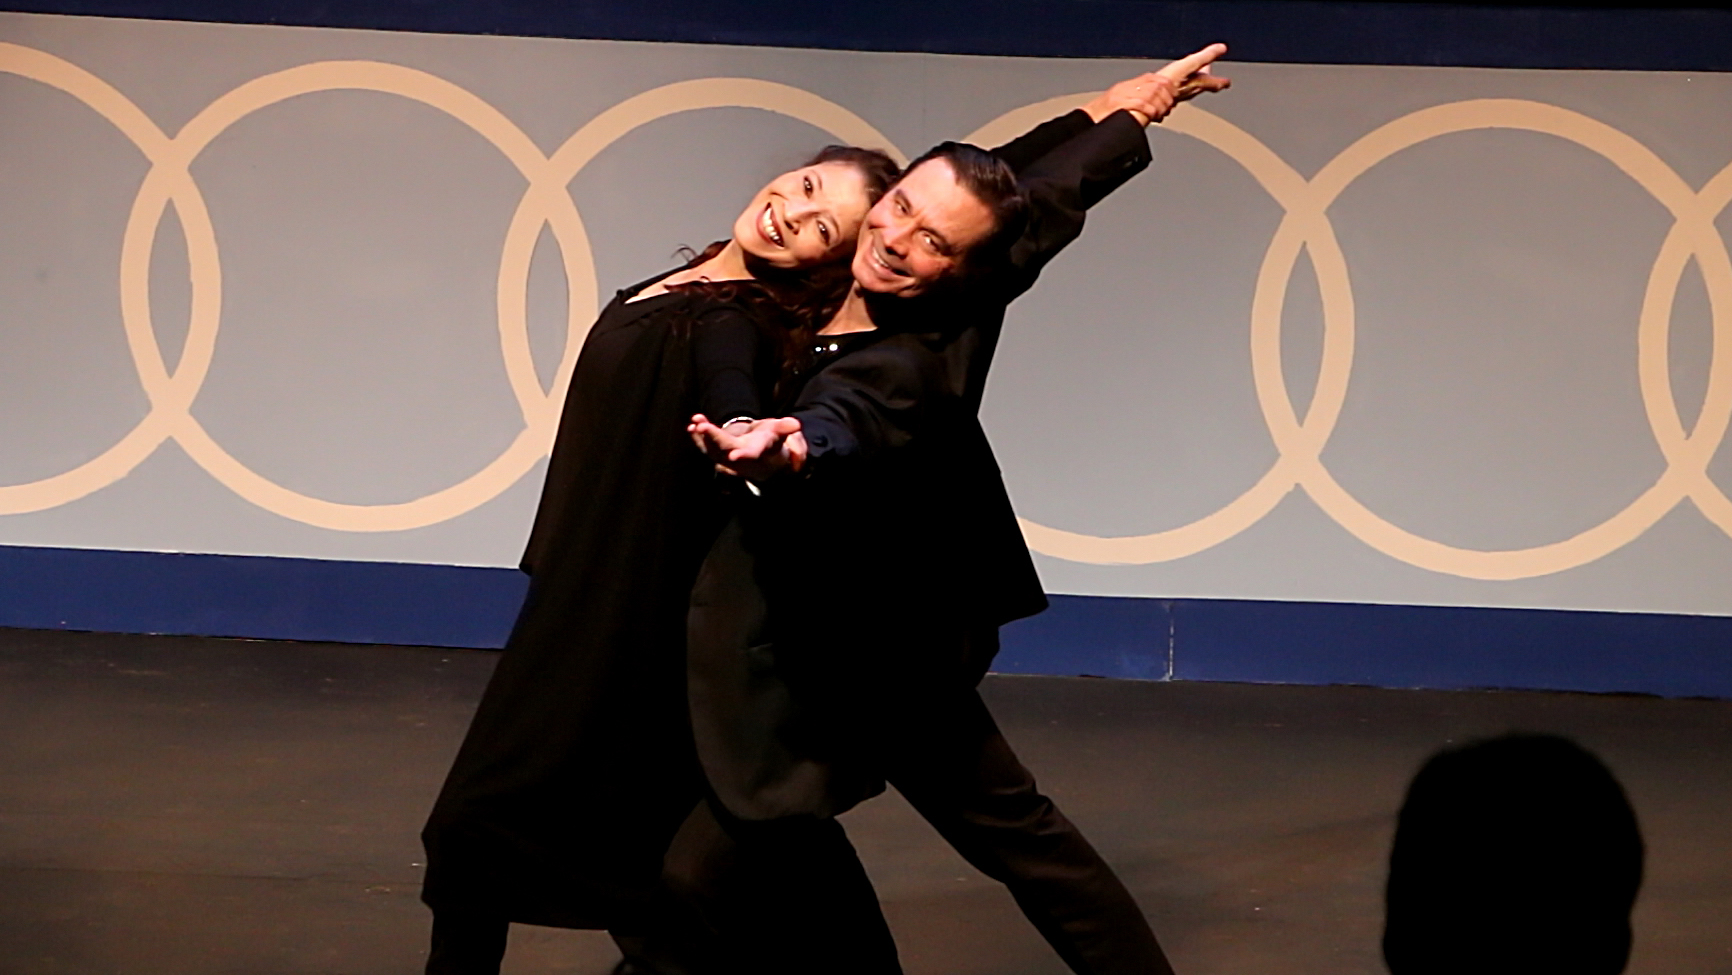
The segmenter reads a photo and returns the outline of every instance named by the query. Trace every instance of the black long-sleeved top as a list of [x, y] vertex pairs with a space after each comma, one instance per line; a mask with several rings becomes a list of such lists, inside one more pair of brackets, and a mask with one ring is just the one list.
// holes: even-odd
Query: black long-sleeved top
[[631, 298], [672, 271], [619, 291], [592, 327], [574, 368], [540, 501], [521, 565], [531, 575], [551, 547], [574, 552], [585, 547], [571, 542], [576, 518], [615, 521], [621, 516], [620, 495], [598, 495], [597, 477], [618, 481], [627, 492], [652, 475], [619, 470], [628, 455], [654, 451], [671, 476], [686, 478], [708, 469], [684, 438], [684, 423], [696, 411], [719, 420], [764, 415], [767, 378], [776, 376], [776, 343], [764, 341], [764, 329], [741, 304], [714, 299], [701, 290], [678, 289], [635, 301]]

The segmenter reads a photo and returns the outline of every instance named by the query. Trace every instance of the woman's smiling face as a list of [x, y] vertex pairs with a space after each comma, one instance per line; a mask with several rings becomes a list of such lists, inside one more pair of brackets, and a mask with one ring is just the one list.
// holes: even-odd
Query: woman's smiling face
[[734, 223], [733, 238], [748, 254], [777, 268], [795, 268], [825, 263], [850, 253], [869, 204], [866, 181], [858, 169], [846, 163], [820, 163], [782, 174], [763, 188]]

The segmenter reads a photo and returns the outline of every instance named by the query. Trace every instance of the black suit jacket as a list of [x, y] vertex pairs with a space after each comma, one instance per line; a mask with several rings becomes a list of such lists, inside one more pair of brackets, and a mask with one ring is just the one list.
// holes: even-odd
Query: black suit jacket
[[868, 603], [879, 621], [942, 621], [964, 626], [994, 626], [1044, 610], [1046, 599], [977, 412], [1008, 304], [1031, 287], [1045, 265], [1082, 232], [1086, 210], [1150, 164], [1146, 131], [1124, 111], [1094, 123], [1080, 110], [1054, 120], [996, 151], [1014, 167], [1032, 205], [1030, 224], [998, 274], [931, 297], [883, 300], [873, 309], [879, 330], [836, 338], [834, 351], [823, 355], [788, 412], [801, 420], [811, 452], [805, 476], [772, 499], [791, 547], [782, 556], [814, 570], [789, 583], [833, 592], [883, 596]]
[[883, 789], [882, 771], [873, 757], [872, 732], [912, 689], [977, 680], [997, 643], [979, 631], [1044, 608], [1045, 598], [976, 411], [1007, 306], [1082, 229], [1084, 211], [1151, 161], [1144, 130], [1125, 114], [1096, 123], [1079, 111], [1047, 123], [998, 151], [1017, 170], [1033, 203], [1033, 219], [1002, 274], [954, 295], [894, 301], [874, 332], [821, 339], [827, 348], [788, 410], [801, 419], [813, 453], [803, 474], [766, 484], [763, 498], [739, 497], [738, 518], [715, 543], [694, 588], [688, 631], [688, 698], [697, 753], [713, 792], [732, 814], [747, 819], [836, 814]]

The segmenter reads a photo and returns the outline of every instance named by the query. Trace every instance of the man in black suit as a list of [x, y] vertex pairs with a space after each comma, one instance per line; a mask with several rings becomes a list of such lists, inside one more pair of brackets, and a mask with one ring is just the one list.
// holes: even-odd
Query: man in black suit
[[[785, 417], [762, 421], [737, 438], [696, 417], [691, 430], [716, 460], [755, 484], [740, 521], [718, 543], [695, 592], [691, 629], [693, 726], [716, 801], [696, 814], [669, 855], [669, 879], [723, 925], [751, 922], [712, 893], [727, 886], [700, 875], [739, 852], [717, 853], [787, 823], [799, 842], [757, 860], [760, 885], [774, 886], [762, 864], [781, 862], [783, 886], [801, 888], [784, 906], [806, 913], [783, 963], [759, 955], [759, 970], [895, 971], [881, 917], [860, 907], [861, 871], [832, 817], [890, 783], [973, 865], [1002, 882], [1073, 971], [1087, 975], [1157, 975], [1172, 971], [1132, 896], [1072, 824], [1041, 794], [1000, 733], [975, 688], [997, 650], [999, 625], [1044, 609], [1047, 602], [977, 414], [1006, 307], [1082, 229], [1085, 211], [1151, 162], [1144, 128], [1186, 97], [1227, 87], [1207, 69], [1226, 49], [1215, 44], [1160, 71], [1117, 84], [1082, 109], [1048, 123], [994, 153], [950, 142], [921, 157], [867, 217], [854, 261], [856, 288], [818, 339], [815, 362]], [[823, 870], [839, 878], [836, 891], [823, 891]], [[853, 956], [838, 954], [837, 939], [853, 940]]]

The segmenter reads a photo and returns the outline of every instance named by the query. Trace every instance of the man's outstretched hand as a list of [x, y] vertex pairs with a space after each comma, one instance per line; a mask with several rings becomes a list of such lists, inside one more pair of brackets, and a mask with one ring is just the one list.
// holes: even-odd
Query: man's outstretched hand
[[1211, 65], [1227, 52], [1226, 44], [1215, 43], [1183, 58], [1176, 60], [1159, 70], [1119, 82], [1097, 96], [1085, 106], [1085, 111], [1097, 122], [1118, 110], [1126, 110], [1143, 125], [1161, 121], [1180, 103], [1201, 94], [1221, 91], [1230, 86], [1231, 80], [1211, 73]]
[[693, 416], [687, 429], [695, 444], [721, 469], [753, 481], [763, 481], [783, 471], [797, 471], [803, 466], [809, 452], [798, 420], [785, 417], [730, 424], [727, 429], [715, 425], [700, 414]]

